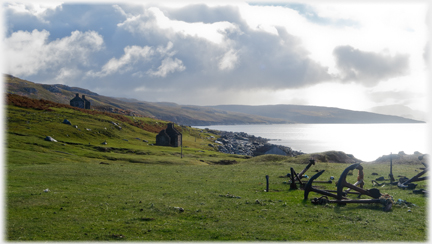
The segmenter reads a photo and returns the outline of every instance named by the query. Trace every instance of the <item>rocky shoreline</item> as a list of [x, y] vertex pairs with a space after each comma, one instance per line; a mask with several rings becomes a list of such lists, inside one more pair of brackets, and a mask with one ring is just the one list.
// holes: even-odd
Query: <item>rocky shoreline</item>
[[215, 148], [220, 152], [230, 154], [235, 154], [249, 156], [253, 157], [266, 154], [275, 154], [287, 156], [295, 156], [300, 155], [305, 153], [293, 150], [289, 147], [278, 145], [273, 144], [269, 143], [270, 140], [265, 138], [259, 137], [242, 132], [232, 132], [213, 130], [206, 130], [209, 132], [220, 136], [221, 137], [215, 140], [215, 144], [208, 144]]

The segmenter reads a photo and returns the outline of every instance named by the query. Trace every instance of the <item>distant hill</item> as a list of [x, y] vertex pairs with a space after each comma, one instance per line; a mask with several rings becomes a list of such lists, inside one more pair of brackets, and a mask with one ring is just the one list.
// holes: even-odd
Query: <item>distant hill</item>
[[309, 106], [297, 105], [262, 105], [258, 106], [238, 105], [219, 105], [217, 106], [211, 106], [212, 108], [235, 112], [240, 112], [262, 116], [281, 119], [296, 123], [316, 123], [314, 124], [323, 123], [424, 123], [424, 122], [397, 116], [386, 115], [360, 111], [355, 111], [330, 107]]
[[59, 103], [68, 104], [75, 94], [86, 95], [86, 99], [90, 101], [93, 109], [97, 110], [136, 116], [150, 117], [173, 122], [178, 124], [194, 126], [217, 125], [248, 124], [270, 124], [293, 123], [422, 123], [419, 121], [393, 116], [334, 108], [311, 106], [289, 105], [269, 105], [257, 106], [235, 105], [203, 106], [181, 105], [175, 103], [165, 102], [148, 102], [127, 98], [114, 98], [100, 95], [86, 89], [58, 84], [53, 85], [36, 83], [28, 81], [9, 75], [5, 75], [5, 80], [7, 85], [6, 92], [36, 99], [44, 99]]
[[282, 119], [272, 118], [236, 112], [225, 111], [213, 108], [196, 106], [180, 105], [173, 103], [156, 103], [140, 101], [134, 99], [122, 98], [114, 98], [100, 95], [85, 89], [63, 85], [54, 85], [40, 84], [25, 80], [9, 75], [5, 75], [5, 80], [7, 85], [6, 92], [36, 99], [44, 99], [58, 103], [69, 104], [71, 99], [75, 97], [75, 94], [86, 95], [86, 99], [90, 101], [93, 109], [101, 111], [105, 111], [135, 116], [144, 116], [169, 121], [183, 125], [193, 125], [197, 126], [202, 125], [231, 124], [266, 124], [287, 123]]

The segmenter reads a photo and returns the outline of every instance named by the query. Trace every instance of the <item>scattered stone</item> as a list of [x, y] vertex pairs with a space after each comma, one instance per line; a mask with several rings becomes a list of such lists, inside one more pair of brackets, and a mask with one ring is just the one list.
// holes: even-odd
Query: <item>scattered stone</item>
[[109, 163], [104, 162], [100, 162], [100, 164], [110, 165], [109, 164]]
[[212, 147], [217, 148], [219, 152], [229, 154], [233, 154], [249, 156], [257, 156], [267, 154], [278, 154], [286, 156], [290, 156], [294, 157], [298, 155], [305, 154], [301, 152], [293, 150], [289, 147], [278, 145], [268, 143], [269, 139], [258, 137], [242, 132], [232, 132], [210, 130], [209, 132], [219, 135], [220, 137], [213, 141], [219, 145], [212, 145]]
[[372, 175], [378, 175], [378, 173], [373, 172]]
[[148, 140], [141, 140], [144, 142], [148, 143]]
[[78, 126], [76, 125], [72, 126], [75, 128], [78, 128]]
[[48, 136], [44, 139], [47, 141], [57, 142], [57, 140], [56, 140], [50, 136]]
[[47, 193], [48, 192], [50, 191], [48, 188], [44, 190], [43, 191]]
[[65, 119], [64, 119], [63, 123], [66, 124], [71, 125], [71, 122], [69, 120]]
[[174, 207], [174, 209], [178, 210], [180, 212], [184, 212], [184, 208], [180, 207]]
[[222, 197], [233, 198], [241, 199], [241, 197], [237, 196], [227, 193], [226, 195], [222, 195], [222, 194], [218, 196]]
[[119, 235], [116, 234], [112, 234], [111, 237], [117, 239], [121, 239], [125, 237], [121, 234]]
[[106, 145], [107, 145], [107, 142], [105, 141], [101, 144]]

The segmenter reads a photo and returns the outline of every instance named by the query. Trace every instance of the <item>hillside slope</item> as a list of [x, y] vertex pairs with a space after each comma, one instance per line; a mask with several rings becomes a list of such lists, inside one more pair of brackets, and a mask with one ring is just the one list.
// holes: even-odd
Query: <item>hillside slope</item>
[[200, 106], [182, 105], [166, 102], [148, 102], [125, 98], [114, 98], [101, 95], [85, 89], [56, 84], [56, 85], [39, 84], [24, 80], [6, 74], [7, 93], [20, 95], [36, 99], [43, 99], [64, 104], [68, 104], [75, 94], [86, 95], [86, 99], [90, 101], [93, 109], [104, 111], [129, 115], [139, 117], [147, 117], [170, 121], [178, 124], [196, 126], [214, 125], [251, 124], [308, 123], [422, 123], [419, 121], [399, 117], [366, 112], [348, 110], [336, 108], [313, 106], [289, 105], [266, 105], [258, 106], [236, 105]]
[[[6, 130], [5, 135], [7, 139], [8, 161], [12, 160], [22, 154], [29, 155], [39, 154], [49, 158], [60, 155], [69, 160], [99, 160], [104, 163], [116, 162], [154, 164], [176, 164], [201, 165], [214, 164], [221, 160], [232, 160], [241, 161], [247, 158], [243, 156], [219, 153], [210, 144], [214, 143], [215, 135], [201, 130], [185, 126], [174, 125], [176, 129], [182, 133], [183, 140], [183, 147], [155, 146], [157, 133], [168, 126], [166, 121], [143, 117], [135, 117], [103, 112], [81, 109], [44, 100], [37, 100], [8, 93], [6, 109]], [[57, 141], [47, 140], [48, 136]], [[65, 119], [71, 123], [65, 123]], [[32, 160], [31, 156], [28, 160]]]
[[279, 123], [286, 123], [287, 121], [275, 118], [267, 118], [262, 116], [252, 115], [236, 112], [229, 112], [213, 108], [196, 106], [180, 105], [173, 103], [154, 103], [134, 100], [121, 98], [114, 98], [103, 96], [85, 89], [74, 87], [70, 87], [63, 85], [51, 85], [39, 84], [24, 80], [6, 74], [5, 78], [7, 86], [7, 93], [20, 95], [35, 99], [43, 99], [67, 105], [77, 92], [81, 95], [86, 95], [86, 99], [90, 101], [92, 108], [102, 111], [121, 113], [133, 116], [143, 116], [165, 120], [184, 125], [201, 125], [224, 124], [256, 124]]
[[258, 106], [236, 105], [225, 105], [211, 106], [212, 108], [235, 112], [240, 112], [257, 115], [287, 120], [288, 121], [292, 121], [296, 123], [422, 123], [424, 122], [396, 116], [385, 115], [374, 113], [359, 111], [355, 111], [330, 107], [309, 106], [297, 105], [284, 105], [264, 105]]

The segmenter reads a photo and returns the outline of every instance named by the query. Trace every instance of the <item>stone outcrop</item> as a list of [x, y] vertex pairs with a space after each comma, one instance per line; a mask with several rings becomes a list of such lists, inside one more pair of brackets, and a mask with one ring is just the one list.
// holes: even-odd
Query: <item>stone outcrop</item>
[[243, 155], [250, 156], [257, 156], [267, 154], [275, 154], [287, 156], [295, 156], [303, 154], [302, 152], [296, 151], [293, 150], [289, 147], [267, 143], [271, 140], [260, 137], [253, 136], [243, 132], [237, 132], [215, 131], [211, 130], [210, 132], [221, 136], [217, 140], [216, 138], [215, 143], [219, 145], [216, 146], [217, 150], [222, 153]]

